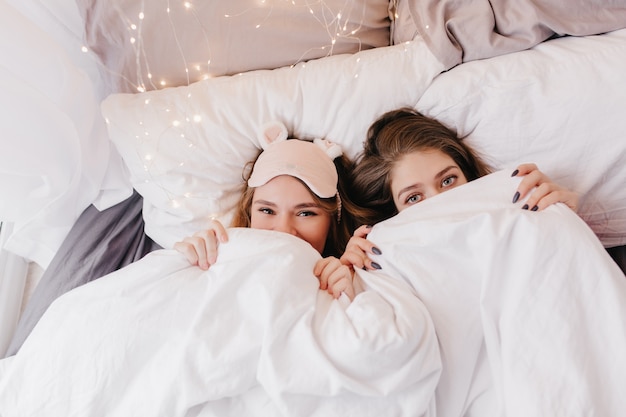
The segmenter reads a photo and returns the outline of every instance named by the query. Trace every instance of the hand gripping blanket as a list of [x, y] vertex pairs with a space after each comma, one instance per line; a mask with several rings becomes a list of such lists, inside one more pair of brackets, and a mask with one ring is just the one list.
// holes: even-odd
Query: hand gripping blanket
[[587, 225], [574, 212], [559, 204], [537, 213], [521, 209], [522, 202], [510, 203], [519, 180], [501, 171], [430, 199], [374, 227], [369, 237], [383, 252], [376, 260], [383, 268], [375, 273], [357, 271], [365, 289], [352, 303], [333, 299], [320, 289], [311, 271], [319, 255], [302, 240], [275, 232], [232, 228], [229, 243], [220, 247], [219, 262], [206, 272], [190, 266], [175, 252], [161, 250], [115, 273], [69, 292], [54, 302], [16, 356], [0, 361], [0, 416], [24, 416], [341, 416], [622, 416], [626, 403], [622, 390], [626, 383], [626, 280]]

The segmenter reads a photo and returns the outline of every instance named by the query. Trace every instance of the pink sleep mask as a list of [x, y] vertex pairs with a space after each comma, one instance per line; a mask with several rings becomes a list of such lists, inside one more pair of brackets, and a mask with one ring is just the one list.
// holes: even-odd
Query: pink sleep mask
[[248, 182], [249, 187], [260, 187], [276, 177], [282, 175], [289, 175], [302, 180], [319, 198], [327, 198], [334, 197], [337, 193], [337, 187], [338, 175], [333, 160], [336, 156], [340, 156], [342, 152], [339, 146], [326, 140], [318, 139], [310, 141], [295, 139], [287, 139], [286, 128], [279, 122], [273, 122], [267, 125], [260, 140], [264, 150], [257, 159]]

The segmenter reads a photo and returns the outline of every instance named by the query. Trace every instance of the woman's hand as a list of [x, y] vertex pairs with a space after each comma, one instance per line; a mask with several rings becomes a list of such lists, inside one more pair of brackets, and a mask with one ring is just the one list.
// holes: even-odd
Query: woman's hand
[[524, 198], [534, 187], [536, 187], [522, 208], [534, 211], [541, 210], [552, 204], [560, 202], [565, 204], [574, 211], [578, 210], [579, 194], [560, 186], [552, 181], [533, 164], [522, 164], [513, 172], [512, 176], [523, 176], [516, 193], [513, 198], [513, 203], [517, 202], [520, 198]]
[[197, 232], [193, 235], [185, 238], [181, 241], [174, 244], [174, 249], [181, 253], [186, 257], [190, 264], [199, 266], [201, 269], [206, 270], [217, 261], [217, 252], [219, 243], [224, 243], [228, 241], [228, 235], [223, 225], [218, 220], [211, 220], [209, 227], [205, 230]]
[[352, 302], [355, 296], [355, 291], [353, 283], [354, 271], [350, 266], [342, 264], [340, 260], [331, 256], [319, 260], [314, 267], [314, 273], [318, 278], [320, 282], [320, 289], [328, 291], [335, 299], [339, 298], [342, 292], [346, 294]]
[[368, 254], [380, 255], [381, 251], [373, 243], [366, 239], [371, 229], [370, 225], [365, 225], [358, 228], [350, 239], [343, 254], [340, 259], [342, 264], [361, 269], [365, 268], [370, 270], [381, 269], [379, 264], [370, 260]]

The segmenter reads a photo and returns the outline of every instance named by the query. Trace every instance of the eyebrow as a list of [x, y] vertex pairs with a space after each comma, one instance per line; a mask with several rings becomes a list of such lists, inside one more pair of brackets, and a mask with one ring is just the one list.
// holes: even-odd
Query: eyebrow
[[[419, 188], [423, 185], [420, 183], [415, 183], [401, 189], [397, 194], [398, 201], [400, 198], [404, 193], [417, 188]], [[446, 174], [449, 171], [456, 168], [458, 169], [458, 166], [454, 165], [452, 165], [445, 168], [439, 172], [435, 175], [435, 178], [440, 178]]]
[[[294, 208], [298, 209], [307, 208], [319, 208], [321, 207], [317, 204], [313, 202], [309, 203], [303, 203], [297, 204]], [[264, 200], [255, 200], [251, 203], [254, 204], [274, 207], [278, 206], [276, 204], [270, 201]]]

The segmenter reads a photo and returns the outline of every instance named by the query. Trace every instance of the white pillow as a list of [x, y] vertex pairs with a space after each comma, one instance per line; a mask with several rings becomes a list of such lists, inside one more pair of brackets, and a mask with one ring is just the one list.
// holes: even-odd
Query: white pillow
[[350, 55], [337, 55], [274, 70], [261, 70], [200, 81], [189, 86], [151, 91], [138, 94], [115, 94], [106, 99], [102, 106], [112, 140], [128, 165], [134, 187], [144, 198], [144, 215], [147, 234], [163, 247], [170, 247], [178, 240], [206, 226], [208, 218], [213, 216], [228, 224], [233, 206], [237, 198], [244, 165], [254, 158], [260, 148], [257, 137], [263, 124], [275, 119], [284, 122], [292, 136], [303, 138], [325, 137], [340, 144], [349, 156], [353, 156], [361, 149], [366, 130], [374, 119], [385, 111], [415, 103], [432, 80], [443, 68], [420, 39], [406, 44], [373, 49]]
[[598, 36], [560, 38], [539, 45], [531, 50], [463, 64], [439, 76], [417, 103], [417, 108], [454, 128], [498, 168], [508, 167], [512, 170], [518, 163], [533, 162], [555, 181], [582, 194], [578, 213], [591, 227], [606, 247], [626, 245], [626, 139], [626, 118], [623, 111], [626, 98], [626, 29]]
[[390, 44], [389, 0], [367, 0], [356, 2], [341, 0], [327, 0], [322, 2], [273, 0], [239, 0], [195, 2], [191, 1], [170, 2], [131, 0], [76, 0], [85, 21], [86, 43], [101, 59], [113, 91], [134, 92], [173, 86], [187, 85], [201, 79], [259, 69], [272, 69], [326, 56], [354, 52]]

